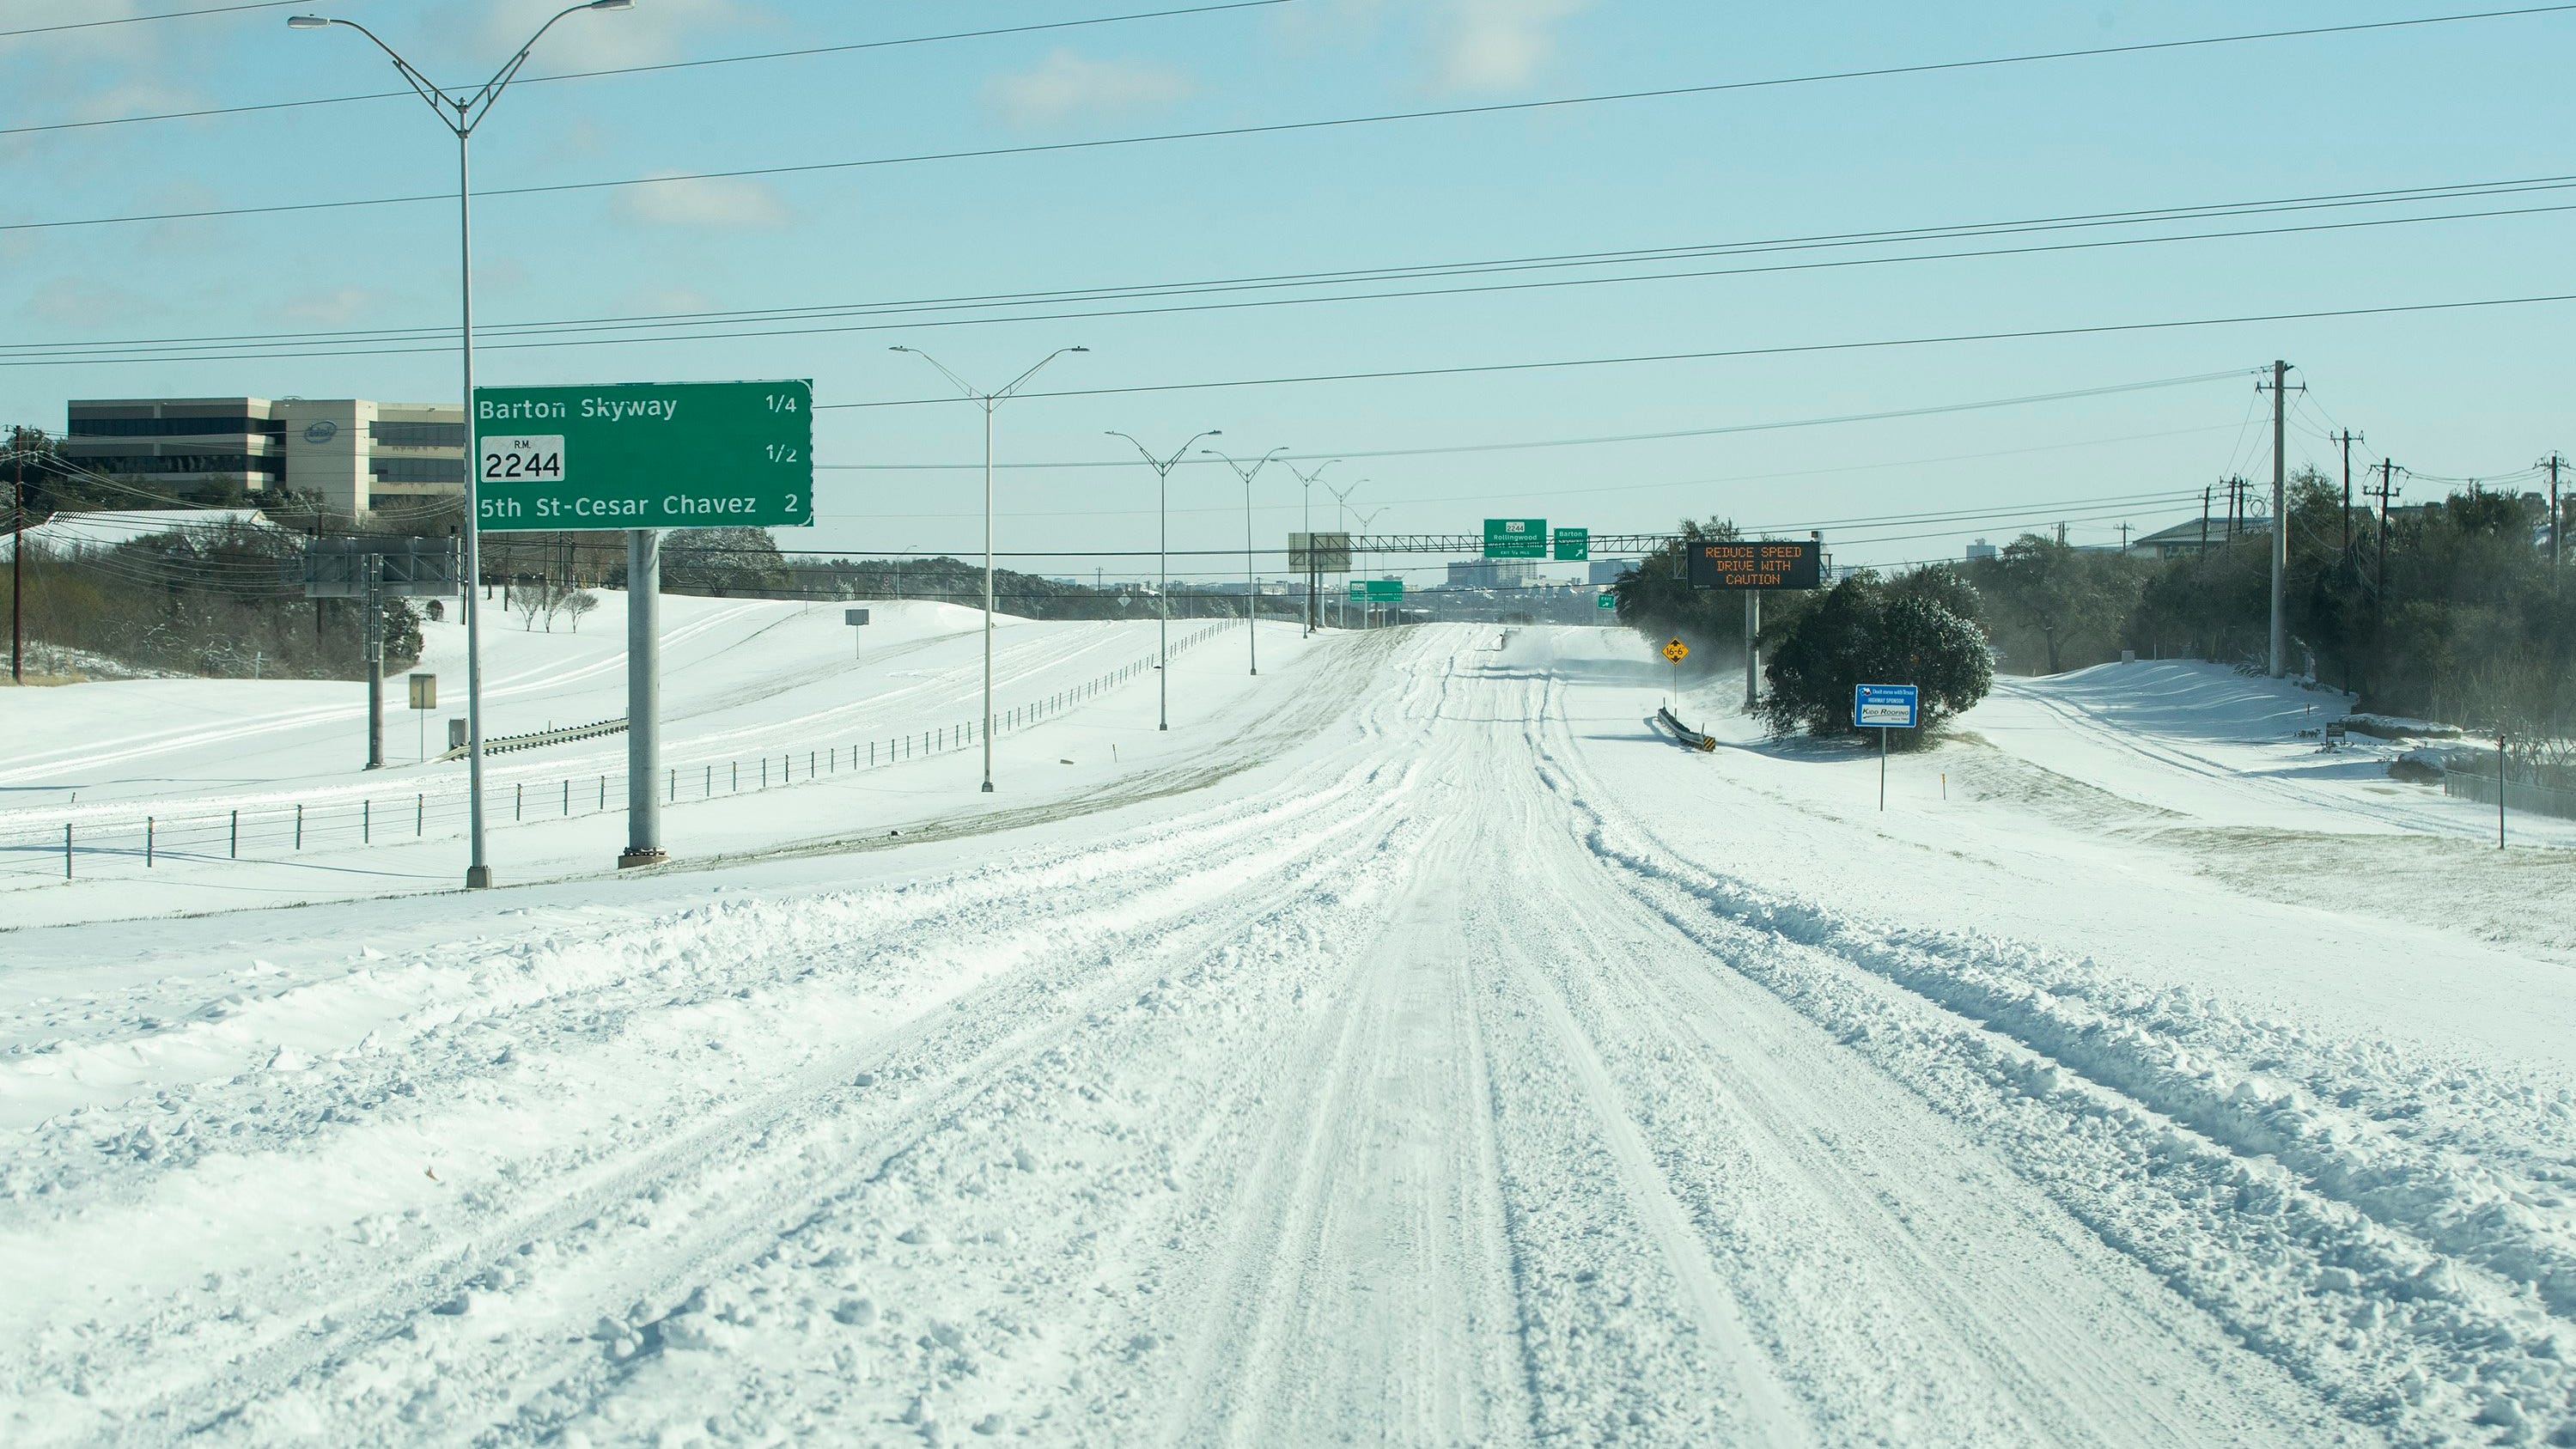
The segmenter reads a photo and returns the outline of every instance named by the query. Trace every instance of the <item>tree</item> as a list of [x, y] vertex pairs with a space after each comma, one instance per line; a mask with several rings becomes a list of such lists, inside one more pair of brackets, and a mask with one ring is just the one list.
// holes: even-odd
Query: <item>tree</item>
[[2004, 548], [1986, 572], [1987, 593], [1995, 599], [2006, 620], [2034, 632], [2042, 647], [2046, 674], [2062, 672], [2069, 652], [2097, 653], [2113, 646], [2144, 581], [2144, 571], [2119, 555], [2082, 551], [2036, 534], [2025, 534]]
[[1852, 733], [1851, 700], [1858, 684], [1913, 684], [1920, 690], [1919, 727], [1894, 743], [1900, 748], [1919, 748], [1941, 724], [1979, 701], [1991, 688], [1991, 664], [1986, 639], [1975, 624], [1919, 592], [1900, 592], [1865, 573], [1843, 581], [1804, 612], [1777, 645], [1764, 672], [1770, 688], [1759, 712], [1776, 735], [1803, 728], [1813, 736], [1828, 737]]
[[571, 618], [572, 632], [577, 634], [580, 618], [598, 607], [599, 601], [595, 594], [587, 590], [575, 589], [564, 594], [558, 607]]

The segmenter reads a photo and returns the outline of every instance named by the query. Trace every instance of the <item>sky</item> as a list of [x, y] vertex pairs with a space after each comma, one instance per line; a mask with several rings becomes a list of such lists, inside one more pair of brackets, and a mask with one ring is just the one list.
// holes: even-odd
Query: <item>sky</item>
[[[1151, 570], [1164, 516], [1178, 577], [1240, 576], [1248, 500], [1235, 472], [1195, 454], [1171, 473], [1168, 515], [1124, 430], [1167, 452], [1202, 430], [1245, 459], [1289, 450], [1254, 479], [1250, 527], [1268, 574], [1303, 519], [1372, 532], [1476, 533], [1487, 516], [1529, 516], [1611, 535], [1720, 516], [1761, 532], [1822, 531], [1838, 563], [1904, 564], [2036, 529], [2099, 545], [2198, 516], [2200, 489], [2234, 472], [2269, 482], [2272, 438], [2257, 369], [2293, 363], [2288, 461], [2338, 471], [2344, 427], [2358, 468], [2395, 457], [2406, 502], [2479, 478], [2520, 489], [2568, 431], [2570, 302], [2205, 324], [2565, 294], [2576, 167], [2560, 156], [2576, 10], [1875, 76], [1856, 72], [2462, 14], [2433, 0], [2137, 5], [1743, 5], [1694, 0], [1095, 0], [640, 0], [558, 23], [474, 138], [476, 190], [475, 216], [479, 379], [491, 384], [811, 378], [819, 398], [817, 524], [780, 544], [857, 555], [981, 550], [981, 418], [908, 345], [988, 389], [1073, 344], [996, 414], [996, 546], [1029, 571], [1081, 578]], [[385, 57], [352, 29], [289, 30], [298, 8], [362, 22], [441, 83], [481, 82], [559, 5], [517, 0], [1, 0], [0, 75], [0, 419], [61, 430], [67, 398], [237, 394], [451, 402], [457, 395], [455, 141], [415, 97], [291, 105], [399, 88]], [[1812, 239], [2244, 203], [2252, 214], [1819, 244]], [[2538, 180], [2504, 193], [2277, 210], [2295, 199]], [[511, 338], [514, 323], [681, 318], [644, 342], [631, 330]], [[187, 342], [160, 358], [102, 354], [105, 343], [318, 333], [294, 345]], [[1403, 114], [1410, 118], [1126, 144], [1088, 143]], [[403, 203], [64, 225], [401, 197]], [[836, 309], [715, 325], [687, 313]]]

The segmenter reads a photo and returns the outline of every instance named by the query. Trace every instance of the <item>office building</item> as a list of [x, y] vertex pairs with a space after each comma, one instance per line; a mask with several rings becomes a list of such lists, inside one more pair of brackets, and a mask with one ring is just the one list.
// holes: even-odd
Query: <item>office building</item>
[[180, 503], [294, 493], [333, 513], [353, 517], [461, 498], [464, 486], [466, 434], [462, 408], [447, 405], [382, 403], [364, 399], [217, 398], [72, 400], [60, 452], [69, 463]]
[[1588, 561], [1589, 565], [1587, 583], [1594, 585], [1606, 585], [1615, 583], [1621, 575], [1638, 567], [1638, 561], [1631, 559], [1593, 559]]
[[1446, 567], [1448, 588], [1512, 588], [1524, 586], [1536, 579], [1538, 570], [1535, 562], [1524, 560], [1479, 559], [1447, 563]]

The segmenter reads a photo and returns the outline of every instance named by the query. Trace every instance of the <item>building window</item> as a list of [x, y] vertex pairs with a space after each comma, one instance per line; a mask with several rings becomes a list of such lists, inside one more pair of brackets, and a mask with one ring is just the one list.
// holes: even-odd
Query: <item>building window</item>
[[68, 434], [73, 437], [202, 437], [253, 434], [277, 436], [282, 432], [283, 423], [240, 416], [223, 417], [70, 417]]
[[370, 436], [375, 443], [388, 446], [453, 448], [461, 450], [467, 446], [466, 426], [462, 423], [393, 421], [376, 421], [369, 424]]
[[284, 478], [284, 460], [278, 457], [225, 453], [187, 453], [183, 454], [78, 457], [72, 460], [95, 472], [113, 475], [178, 475], [212, 473], [243, 473], [270, 479]]
[[370, 461], [370, 474], [379, 483], [423, 483], [461, 485], [465, 482], [464, 460], [460, 458], [375, 458]]

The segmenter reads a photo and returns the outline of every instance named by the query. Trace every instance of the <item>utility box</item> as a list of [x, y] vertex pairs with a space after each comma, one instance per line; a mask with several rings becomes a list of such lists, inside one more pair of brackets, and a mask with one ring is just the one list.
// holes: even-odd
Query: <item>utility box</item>
[[450, 718], [447, 723], [448, 748], [452, 751], [464, 749], [468, 743], [468, 721], [463, 718]]

